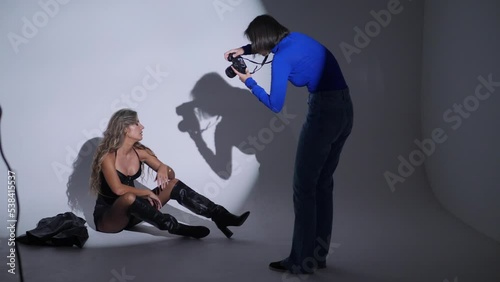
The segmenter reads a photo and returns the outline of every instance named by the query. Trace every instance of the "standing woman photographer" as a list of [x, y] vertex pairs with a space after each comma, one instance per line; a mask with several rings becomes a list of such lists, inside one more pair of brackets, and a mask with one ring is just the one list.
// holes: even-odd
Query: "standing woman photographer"
[[251, 54], [259, 54], [266, 56], [273, 52], [271, 85], [269, 94], [252, 78], [250, 72], [243, 73], [231, 66], [240, 79], [262, 103], [274, 112], [280, 112], [284, 104], [288, 81], [298, 87], [306, 86], [309, 92], [308, 105], [308, 113], [298, 141], [293, 180], [293, 197], [295, 216], [293, 239], [290, 255], [283, 260], [270, 263], [270, 269], [278, 271], [307, 274], [313, 273], [317, 269], [325, 268], [331, 238], [333, 215], [333, 174], [337, 166], [343, 146], [351, 132], [353, 124], [353, 108], [348, 87], [337, 61], [332, 53], [320, 43], [305, 34], [290, 31], [270, 15], [262, 15], [255, 18], [244, 32], [251, 44], [227, 51], [224, 55], [226, 61], [230, 54], [234, 57]]

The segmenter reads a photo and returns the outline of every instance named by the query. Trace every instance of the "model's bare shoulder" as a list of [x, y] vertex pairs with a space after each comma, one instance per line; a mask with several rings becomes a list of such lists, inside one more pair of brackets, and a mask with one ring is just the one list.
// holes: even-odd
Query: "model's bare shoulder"
[[135, 148], [136, 151], [141, 161], [147, 161], [148, 159], [155, 158], [154, 153], [148, 148]]

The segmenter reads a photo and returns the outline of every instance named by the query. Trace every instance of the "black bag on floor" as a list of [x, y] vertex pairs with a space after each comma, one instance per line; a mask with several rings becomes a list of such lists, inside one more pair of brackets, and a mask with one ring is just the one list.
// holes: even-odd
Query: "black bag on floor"
[[71, 246], [76, 245], [81, 249], [89, 237], [86, 225], [86, 221], [71, 212], [65, 212], [52, 217], [44, 218], [40, 220], [35, 229], [26, 232], [26, 235], [19, 236], [16, 240], [21, 243], [32, 245], [57, 246]]

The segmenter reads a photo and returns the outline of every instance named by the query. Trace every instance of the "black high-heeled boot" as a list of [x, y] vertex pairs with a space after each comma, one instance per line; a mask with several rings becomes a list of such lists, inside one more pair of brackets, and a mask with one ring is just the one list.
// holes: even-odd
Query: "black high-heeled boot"
[[170, 198], [176, 200], [180, 204], [196, 214], [212, 219], [216, 225], [224, 234], [228, 239], [234, 234], [226, 227], [231, 226], [241, 226], [249, 216], [250, 212], [248, 211], [239, 216], [234, 215], [222, 206], [216, 204], [207, 198], [193, 190], [181, 181], [179, 180], [174, 186], [171, 193]]
[[172, 234], [196, 238], [202, 238], [207, 236], [210, 232], [209, 228], [202, 226], [191, 226], [180, 223], [171, 215], [162, 213], [150, 204], [148, 200], [144, 199], [137, 196], [135, 200], [129, 208], [129, 214], [134, 216], [141, 220], [151, 224], [161, 230], [166, 230]]

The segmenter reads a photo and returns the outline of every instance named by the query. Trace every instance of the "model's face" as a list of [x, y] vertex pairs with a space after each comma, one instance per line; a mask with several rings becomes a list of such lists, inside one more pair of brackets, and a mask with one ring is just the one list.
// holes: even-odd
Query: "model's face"
[[126, 136], [133, 139], [138, 141], [142, 140], [143, 136], [143, 132], [144, 126], [137, 120], [138, 121], [134, 124], [129, 125], [126, 130]]

